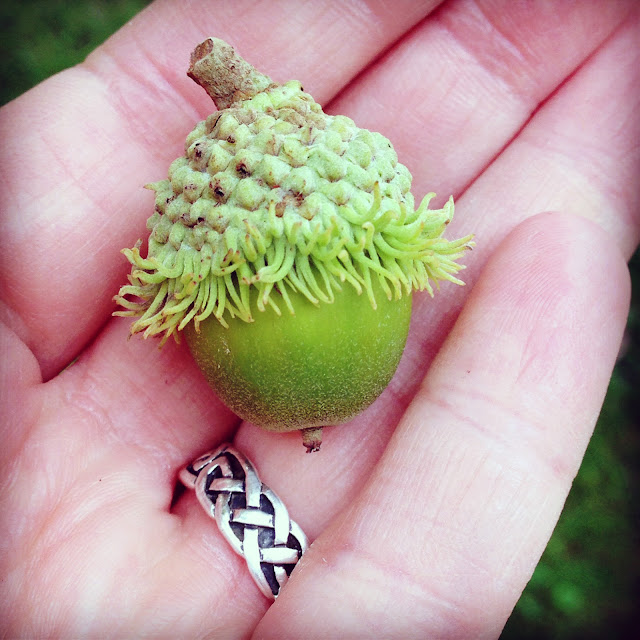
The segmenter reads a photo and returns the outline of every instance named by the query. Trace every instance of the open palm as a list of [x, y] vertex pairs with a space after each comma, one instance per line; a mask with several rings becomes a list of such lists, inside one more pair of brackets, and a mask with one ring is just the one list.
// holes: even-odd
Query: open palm
[[[621, 339], [630, 294], [625, 263], [638, 240], [639, 108], [639, 10], [635, 2], [521, 3], [363, 0], [356, 2], [155, 2], [78, 67], [57, 75], [5, 107], [1, 113], [1, 384], [3, 417], [0, 621], [7, 637], [400, 637], [496, 638], [523, 589], [553, 529], [595, 423]], [[398, 373], [384, 394], [351, 424], [327, 431], [321, 453], [306, 456], [298, 435], [268, 434], [240, 421], [216, 399], [182, 345], [127, 338], [129, 320], [112, 318], [113, 298], [129, 269], [119, 250], [143, 236], [154, 197], [140, 185], [163, 178], [192, 126], [214, 109], [206, 95], [184, 75], [191, 48], [210, 34], [221, 37], [277, 82], [295, 78], [323, 105], [391, 138], [401, 161], [412, 170], [416, 198], [431, 190], [455, 197], [457, 213], [448, 237], [475, 233], [477, 249], [465, 258], [467, 287], [444, 286], [435, 299], [416, 294], [410, 337]], [[177, 470], [202, 452], [230, 439], [250, 458], [314, 543], [272, 607], [190, 492], [176, 494]]]

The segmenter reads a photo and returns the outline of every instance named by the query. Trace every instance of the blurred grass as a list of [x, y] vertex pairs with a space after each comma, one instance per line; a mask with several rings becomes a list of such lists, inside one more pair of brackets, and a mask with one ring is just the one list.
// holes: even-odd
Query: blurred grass
[[[626, 344], [614, 373], [598, 425], [555, 532], [530, 582], [522, 596], [502, 635], [503, 640], [554, 639], [563, 640], [594, 639], [627, 640], [630, 629], [640, 629], [638, 578], [640, 574], [638, 484], [638, 455], [640, 451], [640, 438], [635, 417], [640, 415], [640, 310], [640, 258], [637, 253], [630, 265], [635, 291], [628, 324]], [[0, 7], [0, 104], [4, 104], [52, 74], [78, 63], [92, 50], [147, 4], [148, 0], [6, 0]]]
[[147, 0], [4, 0], [0, 5], [0, 23], [1, 27], [0, 50], [0, 104], [4, 104], [51, 75], [80, 62], [95, 48], [150, 2]]

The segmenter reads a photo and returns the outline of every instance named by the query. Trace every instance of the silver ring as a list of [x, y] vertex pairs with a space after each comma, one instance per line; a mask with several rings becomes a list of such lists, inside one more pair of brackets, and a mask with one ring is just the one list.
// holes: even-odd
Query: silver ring
[[275, 599], [286, 582], [293, 569], [308, 546], [308, 540], [298, 524], [290, 519], [287, 509], [275, 493], [261, 482], [253, 466], [247, 458], [229, 444], [223, 444], [217, 449], [206, 453], [181, 470], [179, 476], [184, 485], [195, 490], [197, 498], [208, 515], [216, 521], [219, 529], [236, 553], [244, 557], [253, 579], [265, 596]]

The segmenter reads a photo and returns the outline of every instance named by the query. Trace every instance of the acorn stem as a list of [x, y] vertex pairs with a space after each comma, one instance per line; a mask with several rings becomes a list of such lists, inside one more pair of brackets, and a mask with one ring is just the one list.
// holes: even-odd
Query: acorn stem
[[310, 427], [312, 428], [301, 429], [302, 441], [307, 450], [307, 453], [315, 452], [320, 450], [322, 439], [322, 427]]
[[271, 86], [276, 86], [269, 77], [261, 73], [237, 54], [229, 44], [217, 38], [209, 38], [197, 46], [191, 54], [190, 65], [187, 75], [206, 90], [208, 95], [212, 98], [218, 109], [225, 109], [237, 102], [251, 98]]

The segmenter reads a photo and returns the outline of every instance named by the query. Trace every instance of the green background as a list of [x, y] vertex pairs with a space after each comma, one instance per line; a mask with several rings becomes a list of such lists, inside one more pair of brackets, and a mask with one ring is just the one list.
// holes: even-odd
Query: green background
[[[637, 253], [630, 265], [634, 282], [634, 297], [625, 341], [595, 433], [558, 525], [541, 561], [505, 629], [502, 639], [529, 638], [587, 639], [591, 638], [624, 639], [632, 637], [628, 629], [639, 629], [638, 582], [640, 559], [638, 540], [638, 454], [640, 443], [635, 416], [640, 414], [639, 388], [640, 376], [640, 323], [638, 289], [639, 257]], [[147, 4], [146, 0], [35, 0], [18, 2], [5, 0], [0, 6], [0, 103], [4, 104], [55, 72], [78, 63], [93, 49]]]

